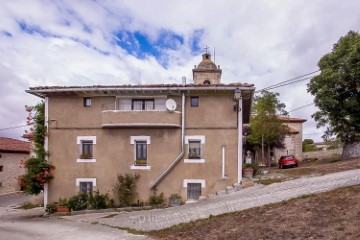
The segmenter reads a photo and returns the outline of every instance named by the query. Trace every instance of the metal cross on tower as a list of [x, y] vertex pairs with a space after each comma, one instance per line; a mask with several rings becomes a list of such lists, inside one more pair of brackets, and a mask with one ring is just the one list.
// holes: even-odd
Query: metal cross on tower
[[204, 48], [205, 50], [206, 55], [208, 52], [209, 47], [206, 45], [206, 47]]

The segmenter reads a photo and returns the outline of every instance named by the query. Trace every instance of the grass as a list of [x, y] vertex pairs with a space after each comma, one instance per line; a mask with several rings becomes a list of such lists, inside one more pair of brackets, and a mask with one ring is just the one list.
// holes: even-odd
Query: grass
[[109, 215], [102, 217], [105, 218], [112, 218], [118, 215], [119, 214], [109, 214]]
[[267, 179], [261, 179], [260, 178], [259, 183], [265, 185], [269, 185], [275, 183], [282, 182], [286, 180], [285, 178], [271, 178]]
[[29, 202], [24, 202], [26, 203], [20, 204], [22, 205], [16, 208], [17, 209], [23, 209], [27, 210], [39, 207], [41, 207], [41, 205], [35, 204], [33, 204]]

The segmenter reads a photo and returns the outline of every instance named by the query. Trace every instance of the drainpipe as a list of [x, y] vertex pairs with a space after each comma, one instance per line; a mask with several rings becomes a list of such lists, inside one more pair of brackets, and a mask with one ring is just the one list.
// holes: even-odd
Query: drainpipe
[[242, 168], [243, 160], [242, 162], [243, 150], [243, 125], [242, 102], [242, 98], [239, 98], [238, 101], [238, 118], [237, 116], [238, 122], [238, 154], [237, 158], [238, 162], [238, 183], [241, 183], [242, 177]]
[[175, 159], [168, 167], [154, 182], [150, 184], [149, 188], [151, 189], [155, 189], [156, 187], [165, 177], [176, 165], [182, 158], [184, 155], [184, 143], [185, 125], [185, 93], [183, 93], [182, 96], [182, 116], [181, 135], [181, 151], [180, 153]]
[[[48, 97], [45, 97], [45, 128], [49, 131], [48, 127], [48, 123], [49, 105], [48, 103], [49, 101]], [[46, 205], [48, 204], [48, 184], [44, 184], [44, 209], [46, 209]], [[44, 148], [47, 153], [48, 149], [48, 134], [45, 135], [44, 144]], [[45, 160], [48, 161], [48, 156], [45, 156]]]

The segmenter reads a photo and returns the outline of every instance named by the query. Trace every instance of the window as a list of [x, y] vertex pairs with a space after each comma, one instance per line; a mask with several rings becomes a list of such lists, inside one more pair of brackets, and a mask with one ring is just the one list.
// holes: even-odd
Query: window
[[93, 141], [91, 140], [82, 140], [81, 143], [81, 158], [86, 159], [91, 159], [93, 156]]
[[91, 98], [89, 97], [85, 97], [84, 100], [84, 107], [91, 107]]
[[187, 198], [190, 199], [194, 200], [198, 200], [201, 195], [201, 183], [188, 183], [187, 186]]
[[91, 195], [93, 190], [93, 182], [80, 182], [80, 192], [85, 193], [89, 195]]
[[3, 172], [3, 166], [0, 166], [0, 172]]
[[132, 102], [132, 110], [154, 110], [155, 108], [154, 103], [154, 99], [133, 99]]
[[135, 166], [146, 166], [147, 164], [147, 142], [145, 141], [136, 141], [135, 144], [135, 152], [136, 150], [135, 157]]
[[210, 85], [211, 84], [209, 80], [205, 80], [203, 84], [206, 85]]
[[199, 105], [199, 97], [191, 97], [191, 107], [198, 107]]
[[201, 154], [201, 141], [199, 140], [189, 140], [189, 158], [200, 158]]

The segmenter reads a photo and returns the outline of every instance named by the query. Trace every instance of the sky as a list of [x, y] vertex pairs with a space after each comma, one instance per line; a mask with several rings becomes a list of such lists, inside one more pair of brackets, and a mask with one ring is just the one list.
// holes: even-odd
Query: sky
[[[205, 46], [209, 46], [211, 53], [215, 50], [216, 64], [222, 66], [222, 83], [242, 82], [254, 84], [258, 90], [292, 78], [318, 70], [317, 63], [322, 56], [331, 51], [334, 43], [351, 30], [360, 32], [360, 0], [314, 0], [310, 1], [296, 0], [258, 0], [196, 1], [162, 0], [143, 1], [97, 0], [58, 1], [34, 0], [1, 0], [0, 8], [0, 136], [20, 139], [24, 132], [27, 115], [24, 106], [36, 104], [40, 99], [24, 92], [30, 87], [41, 86], [62, 86], [173, 83], [181, 83], [182, 76], [186, 77], [188, 83], [192, 83], [192, 68], [200, 62]], [[291, 111], [313, 102], [313, 96], [307, 93], [307, 81], [303, 81], [271, 90], [280, 93], [279, 99], [286, 104], [291, 117], [308, 119], [303, 125], [303, 138], [310, 138], [320, 142], [324, 129], [316, 129], [316, 122], [310, 117], [317, 110], [314, 105]]]

